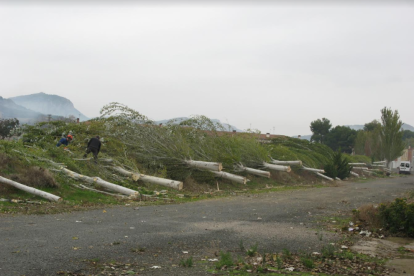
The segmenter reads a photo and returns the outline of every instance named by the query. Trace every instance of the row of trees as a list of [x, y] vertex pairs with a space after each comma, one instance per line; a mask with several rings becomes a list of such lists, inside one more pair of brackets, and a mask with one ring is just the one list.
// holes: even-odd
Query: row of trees
[[[357, 131], [345, 126], [337, 126], [333, 129], [329, 120], [325, 118], [319, 119], [311, 122], [310, 128], [313, 133], [311, 141], [324, 144], [330, 147], [335, 151], [341, 148], [343, 152], [351, 153], [354, 148], [356, 154], [369, 156], [375, 160], [386, 160], [391, 161], [400, 156], [406, 144], [414, 141], [414, 132], [402, 130], [402, 121], [397, 110], [393, 111], [385, 107], [381, 111], [381, 121], [375, 120], [369, 123], [365, 124], [363, 130]], [[404, 137], [406, 142], [404, 144]]]
[[2, 140], [6, 138], [10, 137], [16, 134], [16, 129], [18, 128], [19, 124], [19, 120], [15, 118], [11, 118], [13, 119], [0, 119], [0, 137]]

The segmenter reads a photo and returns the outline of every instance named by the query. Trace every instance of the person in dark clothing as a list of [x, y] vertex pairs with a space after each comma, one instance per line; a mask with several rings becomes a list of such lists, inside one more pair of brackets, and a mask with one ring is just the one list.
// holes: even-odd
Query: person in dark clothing
[[68, 146], [69, 142], [71, 142], [73, 138], [71, 135], [67, 135], [69, 136], [67, 138], [63, 137], [60, 139], [56, 146], [59, 147], [63, 144], [63, 145]]
[[89, 153], [92, 152], [94, 157], [95, 163], [97, 163], [98, 155], [99, 152], [101, 147], [100, 137], [98, 136], [97, 136], [90, 139], [87, 146], [86, 153], [84, 154], [84, 158], [86, 158]]

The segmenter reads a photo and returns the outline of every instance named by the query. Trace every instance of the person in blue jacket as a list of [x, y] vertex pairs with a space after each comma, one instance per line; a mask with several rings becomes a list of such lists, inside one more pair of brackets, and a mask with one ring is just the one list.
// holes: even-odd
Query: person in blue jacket
[[63, 144], [63, 145], [68, 146], [68, 144], [72, 141], [73, 137], [72, 135], [68, 135], [65, 139], [65, 137], [62, 137], [59, 141], [56, 146], [59, 147]]

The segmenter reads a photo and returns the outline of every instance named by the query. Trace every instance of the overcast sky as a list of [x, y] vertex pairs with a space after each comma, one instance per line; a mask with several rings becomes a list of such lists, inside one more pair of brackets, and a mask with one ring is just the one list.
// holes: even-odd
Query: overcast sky
[[328, 118], [334, 126], [341, 125], [363, 124], [380, 117], [380, 109], [385, 106], [398, 110], [403, 121], [414, 126], [414, 6], [400, 1], [396, 4], [330, 5], [326, 2], [310, 5], [301, 2], [291, 7], [286, 2], [253, 4], [232, 2], [192, 5], [186, 2], [147, 4], [134, 4], [128, 1], [115, 5], [93, 3], [53, 5], [42, 2], [15, 4], [0, 1], [0, 95], [6, 98], [41, 92], [63, 96], [71, 100], [77, 109], [89, 117], [98, 116], [101, 107], [111, 102], [123, 103], [155, 120], [194, 115], [204, 115], [236, 126], [241, 129], [253, 128], [261, 131], [287, 135], [310, 134], [309, 122], [322, 117]]

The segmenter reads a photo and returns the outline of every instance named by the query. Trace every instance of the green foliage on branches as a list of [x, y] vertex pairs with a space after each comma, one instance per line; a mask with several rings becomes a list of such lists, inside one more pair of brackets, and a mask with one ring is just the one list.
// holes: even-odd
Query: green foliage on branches
[[324, 164], [328, 163], [333, 155], [333, 151], [327, 146], [317, 143], [313, 143], [305, 140], [294, 138], [282, 137], [273, 139], [271, 144], [268, 146], [271, 153], [271, 158], [278, 160], [283, 160], [287, 161], [292, 160], [301, 160], [305, 166], [315, 168], [323, 168]]
[[340, 147], [344, 152], [348, 153], [352, 153], [352, 150], [354, 146], [356, 137], [357, 135], [357, 131], [345, 126], [337, 126], [331, 130], [326, 136], [325, 144], [331, 148], [332, 150], [337, 151]]
[[311, 130], [313, 134], [312, 133], [311, 141], [314, 141], [318, 143], [323, 143], [326, 141], [326, 137], [328, 134], [332, 126], [329, 120], [325, 118], [321, 118], [311, 122], [310, 127]]
[[414, 237], [414, 203], [407, 203], [407, 199], [397, 198], [395, 201], [389, 204], [381, 204], [379, 208], [379, 215], [382, 220], [384, 225], [390, 232], [394, 233], [398, 233], [400, 232], [412, 237]]
[[349, 162], [346, 157], [343, 156], [340, 149], [338, 149], [338, 151], [333, 154], [333, 157], [330, 163], [326, 164], [324, 168], [325, 172], [325, 175], [335, 179], [337, 177], [341, 179], [343, 179], [349, 176], [352, 168], [353, 167], [349, 165]]
[[379, 134], [381, 143], [381, 156], [389, 162], [400, 156], [404, 148], [404, 145], [402, 140], [403, 132], [401, 128], [403, 123], [400, 119], [398, 111], [397, 110], [393, 111], [385, 107], [381, 111], [382, 116], [381, 117], [381, 130]]
[[4, 138], [10, 137], [14, 134], [14, 130], [19, 126], [19, 120], [15, 118], [11, 119], [0, 119], [0, 135], [1, 139], [6, 139]]

